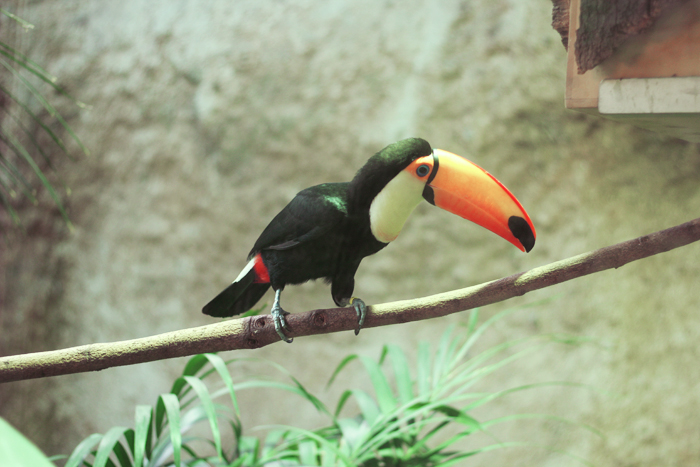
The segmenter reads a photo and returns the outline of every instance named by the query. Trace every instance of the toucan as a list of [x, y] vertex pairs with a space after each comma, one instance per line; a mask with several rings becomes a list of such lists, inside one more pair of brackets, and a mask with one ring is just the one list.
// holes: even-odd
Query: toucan
[[372, 156], [349, 182], [321, 184], [302, 190], [275, 216], [256, 241], [248, 256], [248, 263], [232, 283], [203, 307], [203, 313], [216, 317], [228, 317], [242, 313], [252, 308], [271, 286], [276, 293], [271, 311], [276, 331], [281, 339], [292, 343], [283, 330], [290, 331], [285, 318], [289, 313], [282, 309], [279, 298], [285, 286], [322, 278], [330, 283], [333, 300], [338, 307], [353, 306], [359, 318], [355, 332], [359, 333], [366, 315], [366, 305], [362, 300], [353, 296], [355, 274], [363, 258], [378, 252], [396, 239], [410, 214], [422, 200], [476, 223], [507, 240], [524, 252], [529, 252], [535, 244], [536, 234], [532, 221], [520, 203], [503, 184], [479, 166], [453, 153], [431, 147], [427, 141], [419, 138], [408, 138], [389, 145]]

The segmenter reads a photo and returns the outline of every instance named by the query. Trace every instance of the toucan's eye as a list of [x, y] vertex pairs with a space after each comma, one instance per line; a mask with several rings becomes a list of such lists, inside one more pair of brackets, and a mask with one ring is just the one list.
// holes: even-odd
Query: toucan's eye
[[416, 173], [419, 177], [423, 177], [427, 176], [430, 172], [430, 167], [426, 164], [422, 164], [416, 169]]

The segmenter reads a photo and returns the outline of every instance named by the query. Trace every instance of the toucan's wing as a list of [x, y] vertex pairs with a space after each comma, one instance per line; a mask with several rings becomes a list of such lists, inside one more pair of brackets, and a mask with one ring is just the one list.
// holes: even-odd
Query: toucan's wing
[[259, 237], [250, 253], [249, 258], [265, 249], [274, 250], [284, 250], [292, 248], [298, 245], [321, 237], [338, 225], [345, 221], [347, 214], [347, 191], [348, 183], [329, 183], [308, 188], [298, 193], [286, 207], [276, 216], [272, 220]]

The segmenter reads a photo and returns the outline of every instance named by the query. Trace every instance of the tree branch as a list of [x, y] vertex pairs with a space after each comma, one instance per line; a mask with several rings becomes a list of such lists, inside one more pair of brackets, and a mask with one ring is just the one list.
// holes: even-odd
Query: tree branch
[[[560, 261], [480, 285], [417, 299], [382, 304], [369, 307], [364, 327], [368, 328], [433, 318], [498, 302], [536, 290], [607, 269], [618, 268], [630, 262], [674, 249], [700, 240], [700, 218], [681, 225]], [[99, 370], [107, 368], [217, 351], [259, 348], [280, 340], [274, 329], [270, 315], [261, 315], [240, 319], [229, 320], [209, 325], [181, 330], [138, 339], [109, 343], [99, 343], [59, 350], [4, 357], [0, 357], [0, 382], [5, 382]], [[287, 320], [291, 331], [286, 334], [291, 337], [354, 330], [357, 318], [352, 307], [316, 310], [288, 315]]]

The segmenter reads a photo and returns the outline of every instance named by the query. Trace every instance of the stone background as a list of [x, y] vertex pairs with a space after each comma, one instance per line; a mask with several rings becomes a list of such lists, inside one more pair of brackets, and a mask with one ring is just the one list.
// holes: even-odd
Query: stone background
[[[424, 203], [417, 209], [398, 240], [380, 254], [364, 261], [357, 275], [356, 293], [369, 303], [411, 298], [480, 283], [694, 219], [700, 211], [700, 152], [698, 146], [563, 109], [566, 52], [551, 25], [551, 2], [543, 0], [401, 1], [149, 0], [11, 1], [5, 6], [37, 26], [33, 31], [12, 35], [23, 51], [60, 78], [60, 85], [93, 108], [83, 111], [61, 96], [52, 97], [92, 153], [73, 162], [58, 155], [56, 180], [63, 180], [72, 192], [65, 200], [77, 229], [71, 235], [45, 195], [38, 207], [17, 202], [27, 233], [6, 229], [0, 252], [0, 324], [2, 355], [139, 337], [212, 322], [198, 310], [237, 275], [254, 240], [274, 214], [300, 189], [322, 182], [348, 180], [369, 156], [394, 140], [421, 135], [434, 146], [463, 155], [492, 172], [519, 197], [537, 226], [538, 244], [528, 256], [489, 233]], [[565, 332], [595, 340], [580, 347], [549, 346], [483, 381], [482, 390], [499, 390], [530, 382], [569, 381], [591, 385], [595, 389], [539, 388], [500, 400], [477, 413], [482, 420], [513, 413], [549, 413], [592, 425], [606, 434], [602, 439], [578, 427], [547, 421], [520, 420], [494, 429], [497, 439], [551, 445], [604, 466], [694, 466], [700, 464], [699, 245], [691, 246], [485, 308], [482, 319], [509, 307], [522, 307], [485, 336], [483, 346], [542, 333]], [[135, 404], [154, 404], [157, 394], [168, 391], [185, 359], [0, 386], [0, 414], [34, 440], [48, 454], [69, 453], [80, 439], [115, 425], [132, 425]], [[420, 340], [436, 340], [449, 324], [466, 322], [467, 313], [426, 322], [316, 337], [227, 356], [264, 357], [282, 365], [332, 406], [344, 383], [369, 388], [361, 369], [355, 367], [329, 393], [322, 390], [334, 366], [352, 352], [377, 357], [382, 344], [396, 341], [411, 354]], [[245, 426], [287, 422], [311, 428], [323, 419], [291, 397], [241, 393]], [[473, 457], [470, 465], [580, 465], [559, 453], [528, 447], [501, 450]], [[285, 290], [286, 309], [299, 311], [332, 305], [329, 288], [319, 282]], [[241, 378], [256, 375], [256, 365], [242, 365]], [[469, 446], [494, 442], [489, 438], [477, 438]], [[10, 34], [6, 20], [0, 33]]]

